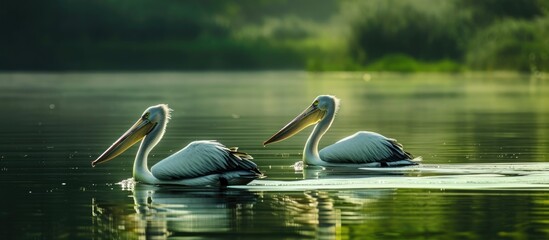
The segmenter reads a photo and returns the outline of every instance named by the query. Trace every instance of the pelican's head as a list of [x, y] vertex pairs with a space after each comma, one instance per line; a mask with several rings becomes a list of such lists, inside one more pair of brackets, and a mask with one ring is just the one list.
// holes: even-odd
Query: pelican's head
[[[166, 104], [159, 104], [159, 105], [148, 107], [134, 125], [129, 129], [117, 140], [102, 154], [97, 159], [92, 162], [92, 166], [114, 159], [116, 157], [138, 142], [150, 133], [159, 129], [164, 129], [168, 119], [170, 118], [170, 110]], [[162, 131], [159, 135], [163, 135]]]
[[338, 112], [339, 104], [339, 99], [333, 96], [329, 95], [320, 95], [315, 98], [311, 105], [275, 134], [270, 138], [263, 143], [265, 145], [272, 143], [279, 142], [291, 137], [307, 127], [316, 124], [323, 119], [328, 111]]

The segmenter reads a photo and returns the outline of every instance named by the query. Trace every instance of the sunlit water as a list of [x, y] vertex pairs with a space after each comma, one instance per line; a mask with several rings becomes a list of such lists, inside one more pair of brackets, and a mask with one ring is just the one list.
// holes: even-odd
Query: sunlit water
[[[315, 74], [301, 72], [123, 73], [0, 74], [0, 188], [0, 235], [2, 239], [76, 239], [195, 238], [208, 239], [231, 238], [266, 239], [486, 239], [494, 238], [543, 239], [549, 237], [549, 118], [549, 81], [533, 77], [508, 74], [410, 75], [345, 73]], [[250, 153], [267, 177], [250, 184], [227, 189], [148, 186], [140, 184], [128, 187], [135, 147], [109, 163], [93, 168], [89, 164], [132, 124], [147, 106], [166, 102], [174, 110], [165, 137], [152, 153], [151, 164], [178, 150], [190, 141], [202, 139], [216, 139], [229, 146], [239, 146], [241, 150]], [[302, 148], [309, 131], [305, 131], [288, 140], [264, 148], [261, 143], [299, 113], [319, 94], [333, 94], [342, 99], [342, 106], [332, 127], [322, 140], [321, 146], [332, 143], [359, 130], [375, 131], [399, 140], [408, 151], [424, 158], [422, 166], [397, 169], [333, 169], [315, 168], [295, 169], [293, 164], [300, 160]]]

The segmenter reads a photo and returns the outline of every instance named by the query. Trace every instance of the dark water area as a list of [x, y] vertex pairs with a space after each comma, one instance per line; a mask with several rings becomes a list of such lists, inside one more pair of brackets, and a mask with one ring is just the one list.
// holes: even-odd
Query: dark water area
[[[462, 74], [388, 74], [332, 73], [319, 74], [303, 72], [264, 72], [152, 73], [0, 73], [0, 189], [0, 234], [3, 239], [174, 239], [186, 238], [209, 239], [229, 238], [262, 239], [542, 239], [549, 237], [549, 164], [549, 81], [523, 75], [488, 73]], [[132, 148], [113, 161], [93, 168], [90, 163], [131, 126], [147, 107], [165, 102], [174, 110], [164, 138], [151, 153], [150, 166], [195, 140], [217, 140], [228, 146], [236, 146], [254, 156], [254, 160], [267, 177], [242, 187], [225, 189], [138, 185], [130, 189], [118, 183], [131, 177], [132, 165], [137, 147]], [[423, 158], [423, 166], [414, 169], [393, 171], [318, 169], [295, 170], [292, 165], [300, 160], [309, 129], [283, 142], [263, 147], [262, 143], [307, 106], [319, 94], [331, 94], [341, 99], [342, 106], [331, 128], [320, 143], [321, 148], [360, 130], [374, 131], [396, 139], [410, 152]]]

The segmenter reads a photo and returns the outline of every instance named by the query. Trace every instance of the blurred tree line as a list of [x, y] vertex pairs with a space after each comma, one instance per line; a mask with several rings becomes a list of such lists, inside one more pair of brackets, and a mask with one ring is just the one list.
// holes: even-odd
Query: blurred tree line
[[415, 71], [508, 70], [529, 71], [549, 71], [549, 0], [453, 0], [443, 1], [421, 0], [233, 0], [216, 1], [212, 0], [165, 0], [161, 1], [143, 0], [20, 0], [0, 2], [0, 25], [2, 32], [0, 39], [0, 70], [209, 70], [254, 69], [308, 69], [314, 71], [335, 70]]
[[374, 11], [363, 11], [352, 23], [350, 42], [351, 57], [360, 64], [370, 64], [370, 68], [380, 70], [390, 69], [407, 71], [422, 70], [458, 70], [464, 67], [476, 70], [491, 70], [496, 69], [526, 71], [549, 71], [549, 18], [548, 14], [549, 0], [466, 0], [444, 1], [416, 0], [404, 1], [388, 0], [386, 1], [360, 1], [356, 3], [364, 5], [359, 9], [370, 9]]

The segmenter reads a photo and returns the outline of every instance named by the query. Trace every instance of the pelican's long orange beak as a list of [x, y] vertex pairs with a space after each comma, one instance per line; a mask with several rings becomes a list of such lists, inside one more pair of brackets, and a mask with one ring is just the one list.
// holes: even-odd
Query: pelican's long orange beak
[[316, 105], [312, 105], [306, 109], [280, 130], [262, 144], [265, 145], [281, 141], [291, 137], [304, 129], [309, 126], [315, 124], [323, 118], [325, 114], [325, 111], [321, 110]]
[[156, 124], [147, 119], [141, 118], [128, 130], [117, 140], [102, 154], [95, 160], [91, 163], [94, 168], [96, 165], [113, 159], [122, 153], [145, 137], [153, 128]]

